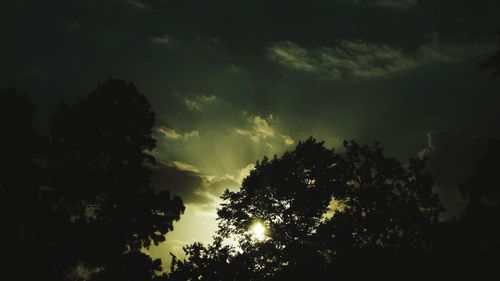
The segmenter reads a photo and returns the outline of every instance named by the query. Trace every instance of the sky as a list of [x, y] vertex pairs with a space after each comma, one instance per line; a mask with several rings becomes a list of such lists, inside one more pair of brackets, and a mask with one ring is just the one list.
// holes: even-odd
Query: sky
[[361, 143], [379, 142], [388, 154], [404, 160], [410, 157], [429, 157], [428, 171], [435, 177], [435, 191], [440, 195], [450, 217], [459, 213], [464, 204], [457, 187], [460, 182], [473, 172], [473, 163], [483, 155], [487, 138], [498, 134], [500, 127], [500, 80], [481, 70], [479, 65], [497, 50], [496, 30], [500, 28], [499, 0], [206, 0], [5, 0], [0, 11], [0, 63], [0, 87], [12, 87], [28, 93], [37, 105], [35, 125], [43, 132], [53, 108], [61, 101], [75, 102], [108, 78], [118, 78], [134, 83], [150, 101], [157, 115], [154, 133], [158, 146], [153, 153], [161, 164], [154, 169], [151, 186], [158, 190], [167, 189], [182, 197], [187, 209], [172, 233], [167, 234], [167, 242], [151, 249], [151, 253], [167, 262], [171, 251], [179, 255], [183, 245], [196, 241], [208, 242], [216, 229], [216, 210], [220, 196], [225, 189], [236, 190], [257, 160], [293, 149], [298, 142], [311, 136], [324, 141], [328, 147], [339, 147], [344, 139], [354, 139]]

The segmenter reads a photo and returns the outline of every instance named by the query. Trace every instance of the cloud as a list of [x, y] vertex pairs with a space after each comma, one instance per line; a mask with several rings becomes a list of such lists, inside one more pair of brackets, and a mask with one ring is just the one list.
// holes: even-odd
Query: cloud
[[198, 170], [190, 164], [178, 162], [168, 163], [159, 162], [158, 164], [152, 167], [152, 174], [150, 182], [150, 187], [153, 189], [158, 191], [163, 190], [168, 190], [173, 194], [180, 196], [185, 203], [186, 204], [203, 204], [210, 200], [201, 195], [197, 192], [203, 184], [205, 180], [204, 176], [198, 172]]
[[192, 96], [184, 99], [185, 105], [189, 110], [194, 111], [203, 111], [207, 106], [216, 102], [217, 101], [217, 97], [213, 95], [194, 95]]
[[179, 41], [173, 37], [167, 34], [164, 34], [164, 35], [152, 37], [150, 39], [152, 43], [163, 46], [169, 47], [173, 46], [177, 46], [179, 43]]
[[206, 182], [205, 186], [203, 187], [205, 191], [214, 196], [218, 199], [226, 189], [234, 190], [238, 188], [239, 188], [240, 185], [233, 177], [225, 176], [226, 177], [214, 178], [211, 180]]
[[281, 64], [289, 68], [300, 71], [311, 73], [317, 72], [319, 67], [320, 67], [320, 63], [317, 59], [314, 54], [306, 49], [301, 47], [296, 44], [289, 41], [285, 41], [276, 43], [268, 49], [269, 55], [272, 59]]
[[293, 145], [295, 142], [290, 135], [282, 134], [278, 133], [275, 117], [271, 114], [266, 117], [262, 117], [258, 115], [252, 116], [247, 117], [247, 128], [235, 128], [234, 132], [238, 135], [245, 136], [249, 138], [253, 143], [258, 144], [264, 144], [268, 147], [272, 149], [274, 145]]
[[214, 51], [220, 49], [223, 43], [221, 39], [215, 37], [205, 36], [197, 36], [195, 40], [197, 45], [198, 46], [203, 49], [208, 50]]
[[166, 239], [166, 240], [158, 246], [154, 246], [143, 250], [145, 252], [152, 255], [156, 258], [161, 258], [163, 261], [163, 271], [168, 273], [169, 269], [168, 265], [169, 267], [171, 260], [171, 256], [168, 254], [171, 253], [178, 257], [184, 257], [185, 255], [183, 249], [183, 247], [196, 241], [188, 241], [180, 239], [171, 239]]
[[152, 7], [146, 4], [140, 0], [125, 0], [126, 3], [138, 9], [144, 10], [148, 10], [152, 8]]
[[378, 7], [376, 6], [383, 7], [399, 9], [405, 9], [412, 8], [418, 6], [418, 4], [417, 0], [346, 0], [345, 2], [356, 5], [368, 7]]
[[296, 142], [288, 135], [281, 135], [281, 136], [283, 139], [285, 143], [285, 144], [290, 145], [292, 145]]
[[173, 161], [172, 164], [174, 167], [181, 171], [185, 171], [195, 173], [200, 173], [200, 170], [196, 167], [192, 165], [178, 161]]
[[247, 176], [254, 165], [249, 165], [239, 170], [236, 175], [228, 175], [217, 177], [204, 174], [199, 168], [193, 165], [179, 161], [174, 161], [167, 163], [158, 161], [157, 165], [151, 166], [152, 174], [150, 184], [151, 188], [158, 191], [163, 190], [168, 190], [173, 194], [180, 196], [183, 200], [185, 204], [200, 211], [205, 212], [210, 211], [213, 215], [216, 207], [220, 200], [219, 199], [225, 189], [236, 190], [241, 184], [242, 178]]
[[220, 196], [226, 189], [233, 190], [237, 190], [240, 186], [242, 181], [250, 172], [254, 165], [250, 164], [240, 169], [233, 175], [228, 175], [216, 177], [203, 174], [198, 167], [191, 164], [179, 161], [174, 161], [169, 163], [160, 162], [156, 165], [152, 167], [153, 171], [151, 179], [151, 188], [158, 190], [170, 190], [172, 194], [180, 195], [186, 206], [186, 211], [183, 215], [181, 220], [174, 223], [174, 228], [176, 231], [168, 233], [165, 242], [151, 248], [147, 251], [156, 258], [161, 258], [164, 266], [164, 271], [168, 272], [168, 266], [171, 261], [170, 252], [179, 257], [184, 257], [183, 246], [198, 241], [207, 242], [211, 241], [209, 235], [215, 232], [217, 228], [217, 216], [216, 209], [221, 202]]
[[240, 135], [248, 136], [252, 141], [258, 143], [262, 141], [270, 138], [274, 138], [275, 134], [275, 129], [269, 124], [273, 119], [273, 115], [270, 115], [266, 118], [256, 115], [258, 116], [252, 116], [247, 119], [251, 126], [251, 128], [247, 130], [245, 129], [236, 128], [235, 132]]
[[493, 53], [496, 48], [495, 44], [479, 42], [456, 42], [461, 40], [455, 40], [443, 37], [440, 33], [432, 32], [430, 34], [431, 40], [426, 44], [420, 46], [417, 58], [421, 63], [444, 62], [459, 62], [469, 58], [472, 58], [482, 56]]
[[461, 43], [445, 42], [440, 39], [439, 33], [433, 33], [430, 42], [421, 45], [416, 53], [410, 54], [398, 48], [383, 44], [376, 44], [361, 40], [338, 40], [333, 47], [322, 46], [308, 49], [290, 41], [277, 42], [268, 47], [268, 57], [273, 61], [290, 70], [314, 75], [321, 79], [332, 80], [346, 79], [351, 80], [360, 80], [392, 77], [396, 74], [428, 64], [459, 61], [490, 52], [495, 49], [493, 45], [481, 43]]
[[199, 131], [195, 130], [193, 130], [189, 132], [180, 133], [173, 129], [166, 127], [162, 126], [162, 127], [157, 128], [157, 132], [159, 132], [162, 136], [168, 140], [186, 140], [199, 137]]
[[255, 167], [255, 165], [254, 164], [250, 164], [239, 170], [238, 176], [239, 177], [235, 180], [240, 184], [240, 186], [243, 181], [250, 173]]
[[376, 0], [374, 1], [370, 1], [376, 6], [382, 6], [394, 8], [412, 8], [418, 6], [418, 4], [417, 0]]
[[218, 177], [212, 176], [205, 177], [206, 180], [202, 188], [210, 197], [215, 197], [217, 202], [219, 198], [226, 189], [233, 191], [238, 189], [241, 185], [243, 181], [250, 173], [254, 169], [255, 165], [253, 164], [248, 164], [240, 169], [233, 175], [226, 175]]
[[287, 68], [312, 74], [316, 74], [331, 80], [335, 80], [343, 78], [354, 79], [365, 79], [386, 77], [396, 73], [416, 66], [416, 61], [412, 58], [404, 55], [402, 51], [385, 45], [378, 45], [362, 41], [354, 41], [340, 40], [335, 47], [330, 48], [326, 47], [321, 47], [309, 50], [289, 41], [275, 43], [268, 49], [270, 58]]

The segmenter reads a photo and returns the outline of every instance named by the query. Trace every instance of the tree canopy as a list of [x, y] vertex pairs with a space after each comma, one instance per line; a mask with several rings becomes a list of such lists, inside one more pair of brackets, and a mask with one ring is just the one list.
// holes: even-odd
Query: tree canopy
[[[311, 138], [298, 144], [295, 149], [271, 159], [264, 157], [244, 180], [239, 191], [226, 191], [222, 196], [223, 202], [218, 211], [219, 228], [212, 244], [206, 245], [195, 243], [184, 248], [187, 258], [182, 260], [174, 257], [171, 267], [170, 280], [298, 280], [303, 279], [328, 280], [336, 278], [388, 278], [392, 279], [423, 278], [453, 278], [458, 277], [483, 278], [495, 273], [500, 249], [500, 186], [499, 173], [500, 139], [491, 138], [486, 156], [477, 163], [475, 174], [461, 184], [461, 190], [468, 203], [464, 212], [457, 218], [444, 220], [439, 216], [444, 210], [437, 195], [433, 191], [433, 179], [426, 171], [426, 159], [411, 159], [403, 163], [392, 157], [387, 157], [378, 145], [360, 145], [354, 141], [345, 141], [342, 147], [335, 149], [326, 148], [323, 143]], [[500, 68], [500, 56], [498, 52], [480, 66], [498, 76]], [[258, 235], [252, 232], [256, 225], [260, 228]]]
[[[35, 107], [26, 95], [12, 89], [0, 90], [0, 127], [4, 133], [0, 140], [0, 204], [2, 260], [7, 262], [4, 272], [14, 280], [64, 280], [80, 278], [87, 280], [171, 280], [290, 280], [310, 278], [325, 280], [336, 278], [377, 278], [428, 277], [438, 272], [444, 276], [467, 274], [478, 276], [495, 271], [496, 254], [500, 251], [500, 213], [499, 172], [500, 140], [491, 138], [487, 155], [477, 163], [476, 174], [462, 183], [461, 189], [469, 204], [461, 216], [447, 221], [439, 220], [444, 209], [433, 189], [433, 179], [426, 171], [426, 159], [412, 158], [405, 162], [386, 155], [379, 145], [361, 145], [351, 139], [338, 148], [326, 148], [323, 142], [309, 138], [282, 155], [260, 159], [237, 191], [226, 190], [222, 196], [223, 202], [217, 211], [219, 227], [212, 244], [194, 243], [185, 247], [186, 258], [173, 257], [169, 274], [165, 274], [159, 259], [154, 259], [143, 250], [165, 241], [165, 235], [184, 211], [182, 200], [166, 191], [157, 192], [149, 187], [150, 168], [157, 163], [151, 153], [157, 143], [151, 134], [156, 120], [150, 104], [134, 85], [121, 80], [109, 79], [76, 104], [60, 104], [51, 119], [49, 133], [45, 136], [34, 129], [32, 123]], [[85, 276], [72, 274], [77, 269], [84, 269]]]
[[[0, 181], [2, 215], [7, 230], [3, 242], [14, 241], [10, 250], [2, 253], [5, 259], [12, 262], [15, 280], [30, 280], [36, 278], [51, 280], [62, 280], [71, 275], [71, 271], [79, 267], [87, 271], [86, 280], [154, 280], [162, 270], [160, 260], [153, 260], [144, 250], [165, 240], [165, 234], [173, 229], [173, 221], [178, 220], [185, 209], [179, 197], [170, 195], [168, 191], [157, 192], [149, 188], [150, 167], [156, 163], [151, 153], [156, 141], [151, 136], [156, 117], [148, 101], [133, 84], [110, 78], [74, 105], [60, 104], [51, 120], [49, 136], [43, 139], [31, 126], [34, 108], [26, 96], [18, 95], [12, 90], [1, 91], [1, 125], [7, 137], [2, 137], [2, 165]], [[31, 274], [21, 268], [34, 263], [38, 270]]]
[[[0, 240], [2, 244], [0, 255], [2, 262], [2, 274], [14, 280], [55, 279], [59, 278], [60, 270], [54, 268], [56, 264], [64, 264], [64, 259], [54, 244], [58, 237], [54, 235], [53, 228], [59, 218], [56, 213], [51, 207], [43, 187], [47, 182], [47, 176], [43, 171], [40, 161], [44, 156], [45, 139], [34, 129], [32, 123], [35, 107], [31, 102], [26, 94], [18, 94], [13, 88], [5, 89], [0, 89], [0, 130], [2, 131], [0, 139], [0, 217], [1, 223]], [[47, 254], [55, 255], [53, 259], [46, 259]]]
[[[176, 280], [235, 280], [235, 276], [244, 275], [250, 280], [285, 279], [298, 276], [307, 277], [313, 272], [325, 277], [340, 276], [354, 276], [361, 273], [355, 269], [362, 266], [381, 271], [403, 265], [401, 259], [410, 260], [423, 264], [431, 253], [431, 233], [442, 209], [437, 197], [432, 191], [432, 178], [423, 171], [425, 167], [424, 160], [412, 159], [404, 164], [391, 157], [386, 157], [379, 146], [358, 145], [355, 141], [346, 141], [340, 150], [325, 148], [323, 143], [311, 138], [298, 144], [295, 150], [271, 159], [265, 158], [256, 164], [255, 168], [243, 182], [240, 190], [234, 192], [226, 191], [222, 197], [224, 202], [218, 211], [219, 229], [215, 243], [207, 248], [195, 244], [185, 248], [189, 258], [184, 261], [174, 260], [172, 278]], [[267, 237], [261, 241], [252, 236], [248, 229], [256, 222], [262, 223], [267, 230]], [[232, 239], [236, 245], [232, 248], [220, 243], [224, 239]], [[226, 276], [214, 278], [213, 269], [218, 272], [226, 272]], [[231, 270], [222, 270], [229, 266]]]

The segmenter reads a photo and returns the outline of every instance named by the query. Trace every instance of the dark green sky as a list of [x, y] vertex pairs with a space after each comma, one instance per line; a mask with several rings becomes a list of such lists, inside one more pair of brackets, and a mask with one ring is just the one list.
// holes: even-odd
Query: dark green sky
[[37, 124], [42, 130], [54, 105], [63, 100], [73, 101], [83, 96], [108, 77], [124, 79], [135, 83], [150, 100], [158, 116], [156, 136], [159, 144], [155, 154], [165, 165], [155, 171], [154, 188], [168, 188], [183, 196], [188, 207], [187, 212], [170, 237], [170, 243], [157, 249], [158, 256], [188, 241], [209, 239], [213, 228], [217, 198], [225, 187], [235, 188], [255, 160], [292, 148], [295, 143], [312, 135], [332, 146], [338, 146], [343, 139], [355, 139], [362, 143], [378, 141], [391, 154], [403, 158], [425, 154], [430, 157], [430, 170], [436, 178], [436, 189], [452, 212], [460, 206], [456, 186], [484, 149], [484, 139], [500, 130], [500, 81], [481, 71], [477, 64], [495, 52], [495, 32], [500, 26], [500, 1], [494, 0], [219, 0], [51, 0], [8, 0], [1, 3], [0, 87], [10, 86], [29, 93], [38, 105]]

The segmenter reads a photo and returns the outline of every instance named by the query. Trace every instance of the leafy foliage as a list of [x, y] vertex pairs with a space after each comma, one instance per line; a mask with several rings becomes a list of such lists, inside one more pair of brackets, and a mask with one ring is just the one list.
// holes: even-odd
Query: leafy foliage
[[[148, 101], [134, 85], [120, 80], [109, 79], [75, 105], [60, 104], [51, 121], [49, 138], [42, 138], [33, 130], [31, 122], [35, 108], [26, 96], [19, 96], [13, 90], [1, 91], [1, 126], [8, 137], [2, 138], [0, 186], [1, 214], [6, 230], [1, 240], [14, 242], [1, 254], [12, 263], [12, 275], [21, 280], [41, 279], [60, 280], [67, 278], [76, 267], [85, 268], [88, 273], [87, 280], [156, 280], [162, 270], [160, 260], [154, 260], [142, 250], [165, 240], [165, 234], [173, 229], [173, 221], [178, 220], [184, 208], [181, 198], [170, 196], [168, 191], [156, 192], [149, 188], [150, 167], [156, 163], [150, 153], [156, 144], [151, 135], [155, 116]], [[22, 270], [28, 263], [35, 268], [31, 271]]]
[[[184, 280], [212, 280], [209, 267], [185, 266], [199, 261], [201, 253], [209, 252], [208, 257], [225, 257], [217, 268], [231, 267], [237, 272], [252, 272], [247, 280], [284, 279], [301, 276], [306, 277], [313, 270], [325, 276], [355, 274], [354, 268], [363, 264], [367, 266], [376, 261], [379, 269], [383, 264], [395, 266], [401, 258], [418, 260], [423, 263], [431, 252], [431, 231], [438, 222], [438, 216], [442, 208], [436, 195], [432, 193], [432, 178], [423, 172], [425, 164], [422, 160], [412, 159], [405, 165], [392, 158], [384, 156], [382, 149], [377, 146], [361, 146], [353, 141], [346, 141], [340, 151], [325, 148], [323, 143], [311, 138], [298, 144], [295, 150], [272, 159], [264, 158], [243, 182], [240, 190], [235, 192], [226, 191], [222, 197], [224, 202], [218, 212], [219, 226], [218, 239], [233, 239], [237, 245], [234, 252], [217, 247], [219, 242], [201, 250], [198, 244], [187, 247], [188, 261], [175, 261], [173, 277], [183, 276]], [[264, 222], [268, 229], [268, 238], [263, 241], [256, 241], [247, 230], [256, 221]], [[328, 210], [335, 205], [337, 210]]]
[[12, 280], [57, 279], [61, 278], [64, 273], [62, 269], [67, 264], [61, 251], [60, 238], [64, 235], [55, 229], [64, 224], [59, 213], [51, 208], [51, 199], [44, 188], [47, 183], [47, 177], [40, 162], [44, 157], [45, 140], [33, 127], [32, 123], [35, 107], [25, 94], [18, 94], [14, 89], [0, 90], [0, 129], [2, 133], [0, 140], [0, 217], [1, 223], [0, 240], [2, 244], [0, 255], [2, 262], [2, 273]]
[[159, 261], [152, 261], [140, 250], [165, 240], [164, 235], [173, 229], [172, 221], [177, 220], [184, 208], [179, 197], [171, 198], [167, 190], [157, 193], [148, 188], [150, 172], [147, 164], [154, 164], [154, 159], [149, 153], [155, 146], [155, 141], [151, 136], [154, 119], [154, 113], [145, 97], [139, 93], [134, 85], [118, 80], [108, 80], [76, 105], [69, 106], [65, 104], [60, 105], [51, 122], [51, 156], [49, 164], [54, 189], [67, 212], [68, 217], [73, 223], [70, 231], [79, 242], [72, 250], [78, 261], [93, 270], [96, 280], [115, 278], [122, 280], [132, 269], [127, 266], [132, 260], [138, 261], [138, 265], [145, 270], [138, 272], [131, 272], [131, 277], [147, 273], [150, 279], [155, 276], [152, 272], [162, 270]]

